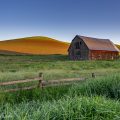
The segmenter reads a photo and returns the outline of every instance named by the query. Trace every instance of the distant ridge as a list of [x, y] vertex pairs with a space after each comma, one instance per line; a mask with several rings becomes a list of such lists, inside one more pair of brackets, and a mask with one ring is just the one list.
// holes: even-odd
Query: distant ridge
[[59, 41], [58, 40], [47, 37], [41, 36], [32, 36], [34, 37], [29, 37], [16, 39], [1, 41], [0, 42], [0, 53], [4, 53], [3, 54], [7, 52], [8, 54], [11, 53], [15, 53], [20, 54], [18, 53], [25, 54], [37, 54], [42, 55], [57, 54], [65, 54], [63, 55], [67, 54], [67, 50], [69, 46], [69, 43], [65, 42]]

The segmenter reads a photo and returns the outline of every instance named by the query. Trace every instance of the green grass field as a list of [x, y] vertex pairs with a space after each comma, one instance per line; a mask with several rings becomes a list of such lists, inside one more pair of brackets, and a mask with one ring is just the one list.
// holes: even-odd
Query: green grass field
[[[21, 91], [13, 93], [0, 93], [0, 119], [11, 120], [119, 120], [120, 118], [120, 73], [119, 75], [120, 69], [120, 60], [112, 61], [70, 61], [67, 56], [61, 55], [39, 56], [11, 55], [12, 56], [4, 55], [0, 55], [0, 82], [7, 81], [18, 80], [28, 78], [32, 78], [37, 77], [39, 72], [43, 72], [44, 76], [44, 80], [54, 80], [52, 79], [58, 80], [63, 78], [82, 77], [87, 77], [88, 79], [83, 82], [77, 83], [67, 86], [52, 87], [46, 88], [42, 90], [41, 89], [37, 89], [26, 91]], [[93, 72], [99, 75], [95, 79], [91, 78], [91, 73]]]

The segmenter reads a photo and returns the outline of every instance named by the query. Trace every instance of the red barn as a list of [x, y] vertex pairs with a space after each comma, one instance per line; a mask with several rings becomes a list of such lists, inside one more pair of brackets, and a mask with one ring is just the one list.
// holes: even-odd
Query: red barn
[[73, 60], [111, 60], [118, 59], [119, 55], [119, 51], [120, 52], [118, 48], [108, 39], [101, 39], [89, 37], [82, 36], [76, 35], [74, 39], [72, 41], [68, 50], [69, 56], [70, 59]]

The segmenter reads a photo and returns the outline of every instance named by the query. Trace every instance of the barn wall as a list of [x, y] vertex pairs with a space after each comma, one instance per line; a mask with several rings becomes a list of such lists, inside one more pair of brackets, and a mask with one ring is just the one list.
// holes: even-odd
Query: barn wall
[[114, 52], [111, 51], [99, 51], [94, 50], [90, 51], [90, 56], [89, 56], [91, 60], [113, 60], [118, 59], [119, 53], [117, 52], [112, 51]]
[[[70, 59], [75, 60], [88, 60], [89, 58], [89, 50], [87, 46], [86, 45], [83, 40], [77, 37], [75, 37], [72, 42], [71, 45], [70, 49], [69, 50], [69, 55]], [[79, 48], [78, 45], [75, 44], [79, 43]]]

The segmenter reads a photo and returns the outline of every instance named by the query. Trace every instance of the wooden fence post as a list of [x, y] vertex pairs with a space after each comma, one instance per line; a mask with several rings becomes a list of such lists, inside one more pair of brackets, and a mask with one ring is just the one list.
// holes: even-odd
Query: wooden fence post
[[92, 78], [95, 78], [95, 73], [92, 73]]
[[43, 81], [43, 73], [39, 73], [39, 78], [40, 78], [39, 82], [38, 87], [43, 88], [42, 79]]

